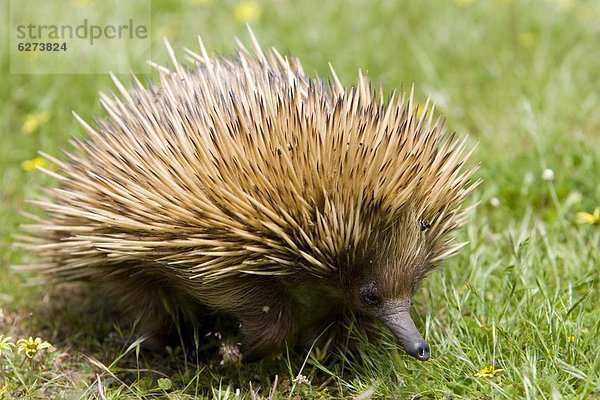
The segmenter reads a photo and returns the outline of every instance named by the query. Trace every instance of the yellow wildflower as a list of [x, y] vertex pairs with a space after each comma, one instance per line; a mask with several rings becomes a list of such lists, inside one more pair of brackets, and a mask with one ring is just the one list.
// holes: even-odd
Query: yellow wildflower
[[454, 0], [457, 5], [461, 7], [465, 7], [471, 5], [476, 0]]
[[234, 12], [234, 16], [237, 21], [242, 23], [251, 22], [258, 20], [261, 15], [262, 9], [259, 3], [255, 1], [241, 1], [235, 8]]
[[574, 335], [570, 335], [567, 337], [567, 341], [570, 343], [574, 343], [575, 341], [575, 337]]
[[535, 35], [530, 32], [522, 32], [517, 36], [518, 44], [523, 48], [524, 48], [528, 49], [533, 47], [535, 43]]
[[36, 158], [29, 160], [23, 161], [21, 165], [23, 170], [30, 172], [35, 171], [37, 167], [45, 167], [46, 165], [46, 160], [42, 157], [36, 157]]
[[422, 115], [425, 110], [423, 105], [421, 104], [420, 103], [417, 107], [416, 112], [416, 116], [417, 118], [421, 118]]
[[554, 0], [554, 4], [555, 2], [561, 9], [565, 10], [569, 10], [573, 8], [576, 4], [576, 0]]
[[3, 396], [7, 393], [8, 387], [8, 383], [7, 383], [1, 388], [0, 389], [0, 399], [1, 399], [5, 398]]
[[0, 357], [2, 354], [2, 350], [10, 352], [14, 346], [14, 343], [11, 342], [12, 338], [10, 337], [4, 337], [4, 335], [0, 335]]
[[33, 358], [40, 350], [52, 348], [52, 345], [46, 341], [42, 341], [42, 339], [38, 337], [34, 338], [30, 337], [27, 339], [19, 339], [17, 343], [18, 347], [18, 353], [24, 352], [28, 358]]
[[593, 213], [582, 212], [578, 212], [576, 215], [576, 222], [579, 224], [592, 224], [590, 225], [599, 224], [600, 222], [600, 208], [596, 208]]
[[30, 134], [36, 131], [39, 127], [47, 122], [50, 118], [51, 114], [47, 111], [40, 111], [42, 112], [27, 114], [25, 117], [22, 127], [22, 131], [27, 134]]
[[491, 366], [486, 367], [479, 371], [480, 372], [475, 373], [475, 377], [492, 377], [504, 370], [502, 369], [496, 369], [495, 366], [491, 365]]

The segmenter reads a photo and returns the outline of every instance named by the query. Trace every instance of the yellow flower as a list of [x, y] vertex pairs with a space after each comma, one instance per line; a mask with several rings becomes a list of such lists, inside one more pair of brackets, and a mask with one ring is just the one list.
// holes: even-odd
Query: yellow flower
[[585, 212], [578, 212], [576, 215], [576, 222], [579, 224], [592, 224], [590, 225], [599, 224], [600, 222], [600, 208], [596, 208], [592, 214]]
[[417, 107], [416, 112], [416, 116], [417, 118], [421, 118], [421, 115], [422, 117], [424, 110], [425, 112], [424, 105], [420, 104], [419, 104]]
[[576, 0], [554, 0], [554, 1], [558, 6], [564, 10], [569, 10], [573, 8], [576, 4]]
[[42, 112], [27, 114], [25, 117], [22, 127], [22, 131], [27, 134], [30, 134], [36, 131], [39, 127], [47, 122], [50, 118], [51, 114], [47, 111], [40, 111]]
[[40, 350], [52, 348], [52, 345], [46, 341], [42, 341], [42, 339], [38, 337], [34, 338], [30, 337], [27, 339], [19, 339], [17, 343], [18, 347], [18, 353], [24, 352], [28, 358], [33, 358]]
[[476, 0], [454, 0], [457, 5], [461, 7], [465, 7], [471, 5]]
[[497, 369], [492, 365], [487, 367], [486, 367], [479, 371], [480, 372], [475, 373], [475, 377], [491, 377], [504, 370], [502, 369]]
[[575, 341], [575, 336], [573, 335], [571, 335], [567, 337], [567, 341], [570, 343], [574, 343]]
[[37, 156], [39, 157], [29, 160], [23, 161], [21, 165], [22, 169], [29, 172], [35, 171], [37, 167], [45, 167], [46, 165], [46, 160], [42, 157]]
[[10, 352], [14, 346], [14, 343], [11, 342], [12, 338], [10, 337], [4, 337], [4, 335], [0, 335], [0, 357], [2, 354], [2, 350]]
[[234, 16], [237, 21], [242, 23], [251, 22], [258, 20], [261, 15], [262, 9], [259, 3], [255, 1], [241, 1], [235, 8], [234, 12]]
[[535, 36], [530, 32], [521, 32], [518, 36], [517, 41], [518, 39], [518, 44], [523, 48], [532, 48], [535, 43]]

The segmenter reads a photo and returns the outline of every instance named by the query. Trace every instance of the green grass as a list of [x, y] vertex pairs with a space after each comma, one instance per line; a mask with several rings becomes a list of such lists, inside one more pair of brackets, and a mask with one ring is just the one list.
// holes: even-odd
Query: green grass
[[[67, 145], [69, 136], [83, 133], [70, 114], [73, 109], [88, 120], [102, 115], [96, 93], [114, 88], [107, 76], [9, 76], [8, 46], [0, 47], [0, 135], [0, 334], [17, 338], [39, 336], [55, 345], [55, 351], [40, 353], [32, 362], [17, 352], [0, 357], [0, 391], [7, 398], [190, 398], [199, 397], [234, 398], [237, 389], [244, 398], [317, 398], [358, 396], [381, 398], [476, 398], [587, 399], [600, 398], [600, 304], [599, 299], [600, 225], [576, 224], [576, 213], [600, 208], [600, 4], [595, 1], [533, 1], [517, 0], [440, 2], [432, 0], [408, 2], [352, 0], [347, 2], [319, 1], [261, 3], [262, 15], [252, 26], [263, 44], [300, 57], [308, 74], [326, 76], [331, 61], [344, 84], [351, 85], [359, 67], [388, 90], [413, 83], [420, 101], [430, 95], [452, 129], [480, 143], [474, 157], [482, 165], [477, 175], [484, 180], [475, 197], [481, 203], [460, 236], [470, 241], [464, 251], [426, 281], [416, 297], [415, 315], [433, 350], [432, 360], [422, 364], [404, 355], [388, 332], [381, 330], [382, 340], [367, 341], [359, 330], [350, 331], [361, 340], [359, 359], [344, 356], [334, 365], [320, 364], [321, 354], [285, 354], [276, 359], [240, 366], [220, 365], [218, 354], [191, 363], [176, 347], [168, 356], [148, 355], [127, 344], [134, 336], [131, 321], [123, 320], [99, 290], [83, 286], [27, 287], [28, 275], [11, 273], [9, 267], [31, 258], [10, 246], [23, 218], [16, 212], [29, 209], [23, 200], [39, 194], [41, 186], [52, 182], [37, 172], [23, 171], [22, 161], [33, 159], [39, 150], [54, 154]], [[234, 48], [233, 35], [246, 39], [245, 27], [233, 18], [235, 1], [216, 1], [205, 6], [183, 1], [153, 1], [153, 60], [168, 62], [160, 37], [167, 36], [175, 48], [196, 48], [196, 35], [201, 34], [208, 47], [229, 54]], [[29, 135], [21, 127], [28, 114], [50, 111], [50, 119]], [[499, 370], [492, 378], [475, 375], [489, 365]], [[293, 384], [298, 373], [307, 376], [311, 384]], [[554, 181], [541, 179], [545, 168], [554, 170]], [[7, 44], [7, 22], [0, 33]]]

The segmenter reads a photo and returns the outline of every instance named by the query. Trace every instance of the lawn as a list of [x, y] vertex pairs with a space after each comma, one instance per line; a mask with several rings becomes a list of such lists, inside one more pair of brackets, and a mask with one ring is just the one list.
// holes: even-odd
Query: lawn
[[[134, 322], [124, 319], [100, 289], [77, 284], [50, 286], [30, 286], [33, 275], [11, 271], [11, 266], [33, 261], [33, 256], [11, 246], [24, 219], [18, 212], [31, 210], [25, 200], [41, 195], [41, 187], [55, 182], [35, 169], [38, 150], [58, 156], [71, 136], [84, 134], [71, 114], [72, 109], [88, 121], [104, 115], [97, 94], [115, 89], [108, 75], [9, 75], [8, 45], [0, 47], [0, 135], [0, 335], [16, 340], [39, 337], [52, 345], [29, 359], [22, 351], [2, 349], [0, 357], [0, 398], [96, 398], [100, 399], [157, 398], [345, 398], [504, 399], [600, 399], [600, 215], [593, 213], [600, 205], [600, 3], [594, 0], [515, 0], [395, 1], [387, 0], [238, 2], [234, 1], [184, 0], [152, 2], [153, 61], [166, 64], [169, 60], [161, 39], [165, 35], [180, 55], [183, 47], [196, 49], [198, 34], [210, 50], [231, 55], [235, 36], [247, 42], [245, 22], [250, 22], [261, 43], [300, 58], [308, 75], [327, 77], [330, 61], [345, 85], [351, 87], [360, 68], [389, 91], [415, 84], [415, 96], [422, 103], [430, 96], [450, 128], [479, 144], [473, 158], [481, 166], [476, 176], [483, 180], [472, 200], [480, 203], [459, 236], [470, 243], [442, 269], [429, 276], [415, 298], [415, 320], [432, 347], [432, 359], [423, 364], [407, 356], [382, 327], [379, 339], [367, 339], [349, 323], [348, 332], [360, 341], [358, 353], [326, 359], [319, 348], [308, 354], [293, 352], [252, 364], [221, 363], [221, 355], [202, 353], [194, 360], [184, 356], [178, 346], [164, 355], [146, 354], [135, 343]], [[235, 340], [234, 332], [223, 329], [222, 340]], [[8, 24], [1, 28], [2, 43], [8, 43]], [[215, 336], [202, 341], [220, 342]]]

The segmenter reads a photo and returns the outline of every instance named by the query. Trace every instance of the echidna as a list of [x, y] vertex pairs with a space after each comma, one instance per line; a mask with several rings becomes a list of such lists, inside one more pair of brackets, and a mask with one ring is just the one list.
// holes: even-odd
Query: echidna
[[147, 87], [134, 77], [134, 89], [130, 92], [114, 77], [120, 95], [100, 96], [108, 116], [93, 126], [76, 117], [90, 137], [73, 140], [75, 151], [66, 153], [66, 162], [44, 154], [57, 167], [44, 171], [58, 180], [58, 186], [47, 190], [47, 200], [34, 201], [45, 213], [26, 229], [30, 234], [28, 246], [44, 260], [35, 267], [56, 280], [86, 280], [104, 284], [123, 306], [141, 317], [143, 331], [158, 337], [170, 329], [174, 315], [193, 324], [199, 309], [206, 308], [231, 315], [239, 322], [249, 354], [262, 355], [281, 349], [283, 344], [324, 324], [313, 316], [337, 304], [379, 320], [389, 327], [408, 354], [427, 361], [431, 351], [410, 318], [411, 300], [423, 278], [460, 247], [449, 234], [464, 223], [467, 209], [461, 206], [475, 185], [470, 179], [475, 167], [464, 166], [470, 152], [465, 141], [447, 133], [429, 105], [417, 106], [412, 95], [394, 94], [385, 102], [382, 90], [373, 91], [369, 79], [359, 72], [356, 86], [345, 90], [332, 68], [330, 81], [308, 78], [297, 59], [286, 58], [273, 49], [264, 53], [252, 34], [253, 51], [248, 51], [241, 42], [235, 59], [208, 55], [200, 39], [200, 54], [187, 51], [194, 68], [182, 66], [167, 43], [174, 68], [157, 67], [161, 83]]

